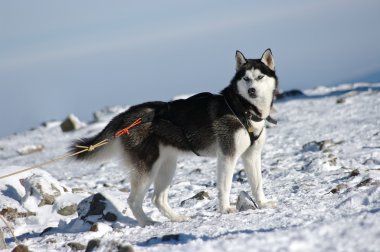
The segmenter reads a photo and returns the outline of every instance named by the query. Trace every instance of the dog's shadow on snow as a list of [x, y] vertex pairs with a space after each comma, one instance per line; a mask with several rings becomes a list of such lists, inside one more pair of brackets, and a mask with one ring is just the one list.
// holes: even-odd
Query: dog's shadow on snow
[[186, 244], [192, 241], [199, 240], [204, 242], [209, 241], [217, 240], [224, 237], [244, 234], [247, 235], [252, 235], [262, 233], [269, 233], [274, 231], [285, 230], [291, 228], [295, 228], [301, 225], [293, 225], [287, 227], [277, 228], [273, 228], [253, 230], [246, 229], [242, 230], [232, 231], [226, 232], [216, 236], [206, 236], [206, 235], [198, 237], [194, 235], [190, 234], [185, 234], [181, 233], [177, 234], [171, 234], [165, 235], [161, 237], [154, 237], [142, 242], [136, 243], [137, 246], [145, 247], [156, 246], [154, 245], [165, 244], [175, 245], [182, 244]]
[[[230, 238], [237, 235], [252, 235], [268, 233], [281, 231], [285, 231], [295, 229], [304, 225], [298, 224], [296, 225], [284, 226], [276, 228], [263, 228], [255, 230], [246, 229], [242, 230], [230, 231], [214, 236], [206, 236], [206, 235], [198, 237], [192, 234], [186, 234], [182, 233], [176, 234], [171, 234], [165, 235], [161, 237], [152, 237], [145, 241], [134, 244], [141, 247], [147, 247], [159, 245], [182, 245], [197, 240], [205, 242], [212, 241], [224, 238]], [[375, 213], [380, 212], [380, 208], [376, 208], [371, 210], [363, 210], [363, 212]], [[356, 213], [353, 215], [356, 216], [360, 214]]]

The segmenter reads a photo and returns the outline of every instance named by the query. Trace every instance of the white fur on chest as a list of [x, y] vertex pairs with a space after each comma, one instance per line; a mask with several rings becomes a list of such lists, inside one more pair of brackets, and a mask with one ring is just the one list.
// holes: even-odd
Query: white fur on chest
[[262, 131], [265, 126], [265, 120], [259, 121], [261, 122], [257, 122], [250, 120], [249, 121], [250, 125], [253, 130], [253, 132], [255, 135], [259, 135], [261, 131]]
[[[251, 139], [248, 131], [244, 128], [242, 128], [235, 133], [235, 137], [236, 155], [238, 156], [242, 155], [247, 149], [251, 147]], [[264, 125], [260, 121], [259, 123], [255, 122], [251, 122], [251, 126], [253, 129], [255, 135], [261, 134], [260, 133], [263, 128], [260, 124]]]

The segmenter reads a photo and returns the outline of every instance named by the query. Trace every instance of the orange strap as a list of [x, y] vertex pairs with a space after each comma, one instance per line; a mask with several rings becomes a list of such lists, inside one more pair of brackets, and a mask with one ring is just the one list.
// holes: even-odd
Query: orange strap
[[132, 124], [125, 128], [117, 132], [116, 131], [115, 137], [119, 137], [125, 134], [129, 134], [129, 130], [135, 126], [136, 126], [142, 123], [142, 118], [138, 118], [137, 120], [132, 123]]

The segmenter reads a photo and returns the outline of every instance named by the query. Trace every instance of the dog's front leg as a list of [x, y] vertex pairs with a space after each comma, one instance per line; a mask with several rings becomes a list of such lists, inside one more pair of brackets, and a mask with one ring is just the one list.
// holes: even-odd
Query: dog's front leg
[[266, 198], [264, 194], [262, 177], [261, 166], [261, 154], [262, 146], [259, 142], [258, 144], [251, 147], [242, 155], [242, 159], [243, 163], [247, 176], [249, 184], [250, 184], [253, 195], [255, 198], [259, 207], [262, 208], [277, 208], [277, 200], [270, 200]]
[[230, 194], [232, 182], [233, 173], [237, 160], [237, 158], [232, 157], [223, 155], [219, 155], [217, 162], [217, 184], [218, 192], [219, 206], [219, 210], [223, 213], [229, 213], [236, 212], [236, 208], [230, 207]]

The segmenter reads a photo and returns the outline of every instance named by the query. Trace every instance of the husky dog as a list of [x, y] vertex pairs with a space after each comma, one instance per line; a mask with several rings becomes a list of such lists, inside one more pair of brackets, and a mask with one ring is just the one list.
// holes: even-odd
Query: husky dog
[[[131, 191], [128, 199], [128, 203], [136, 219], [143, 226], [155, 223], [144, 212], [142, 207], [144, 198], [151, 184], [154, 184], [153, 202], [162, 214], [173, 221], [185, 221], [189, 218], [177, 213], [168, 205], [168, 191], [176, 169], [177, 158], [182, 153], [188, 152], [203, 156], [213, 156], [217, 158], [217, 184], [219, 204], [219, 210], [223, 213], [229, 213], [237, 211], [230, 203], [230, 193], [234, 168], [239, 158], [242, 158], [244, 166], [252, 192], [260, 208], [274, 208], [277, 204], [275, 200], [270, 200], [265, 197], [263, 190], [261, 167], [261, 153], [265, 140], [266, 131], [265, 126], [265, 121], [276, 122], [269, 116], [278, 84], [273, 56], [270, 49], [267, 49], [260, 59], [246, 59], [240, 51], [236, 51], [236, 72], [229, 85], [218, 94], [204, 93], [198, 94], [186, 99], [175, 100], [168, 102], [149, 102], [134, 106], [113, 118], [107, 126], [98, 134], [92, 137], [75, 141], [70, 148], [71, 153], [79, 151], [81, 146], [91, 146], [105, 139], [113, 139], [109, 144], [95, 150], [77, 155], [75, 159], [88, 161], [97, 157], [103, 158], [120, 153], [121, 157], [129, 171], [128, 175], [131, 182]], [[142, 118], [142, 123], [134, 127], [128, 134], [117, 137], [117, 132], [132, 124], [137, 118]]]

